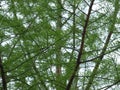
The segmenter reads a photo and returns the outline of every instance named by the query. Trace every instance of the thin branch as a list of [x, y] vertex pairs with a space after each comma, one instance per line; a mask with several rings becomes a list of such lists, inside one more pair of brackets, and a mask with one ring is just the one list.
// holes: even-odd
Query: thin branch
[[83, 31], [82, 35], [82, 39], [80, 49], [76, 63], [76, 65], [72, 74], [66, 87], [66, 90], [70, 90], [70, 89], [72, 85], [72, 83], [75, 77], [75, 75], [79, 68], [81, 58], [84, 46], [85, 37], [88, 24], [90, 15], [91, 13], [92, 8], [94, 1], [95, 0], [92, 0], [89, 8], [87, 18], [86, 16], [86, 21]]
[[102, 56], [103, 56], [110, 53], [119, 49], [120, 49], [120, 45], [119, 47], [117, 47], [113, 49], [108, 52], [101, 54], [91, 59], [84, 61], [79, 62], [81, 63], [85, 63], [93, 61], [101, 57]]
[[[106, 90], [119, 83], [120, 83], [120, 80], [117, 81], [110, 85], [108, 85], [97, 90], [99, 90], [103, 89]], [[104, 88], [105, 88], [106, 89], [104, 89]]]
[[113, 31], [115, 27], [114, 25], [115, 25], [117, 14], [119, 10], [119, 6], [118, 8], [119, 4], [119, 2], [120, 1], [116, 0], [115, 3], [116, 4], [114, 13], [113, 14], [112, 23], [109, 28], [109, 33], [107, 37], [106, 41], [103, 48], [101, 52], [101, 56], [97, 59], [100, 59], [97, 61], [92, 73], [90, 78], [89, 79], [88, 83], [85, 89], [85, 90], [89, 90], [97, 73], [99, 67], [102, 60], [107, 49], [109, 43], [112, 35], [113, 33]]

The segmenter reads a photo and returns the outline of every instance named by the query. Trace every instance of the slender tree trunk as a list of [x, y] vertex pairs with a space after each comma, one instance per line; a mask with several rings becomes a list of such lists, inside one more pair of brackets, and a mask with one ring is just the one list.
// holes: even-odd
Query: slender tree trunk
[[[58, 41], [57, 43], [56, 41], [56, 74], [57, 75], [56, 78], [57, 82], [56, 86], [56, 90], [63, 90], [63, 88], [61, 86], [61, 75], [62, 77], [61, 68], [61, 43], [59, 43], [59, 41], [60, 38], [58, 37], [56, 37], [56, 40], [57, 42]], [[56, 29], [57, 31], [55, 32], [62, 32], [57, 30], [61, 30], [62, 26], [62, 21], [61, 20], [62, 16], [61, 15], [62, 12], [61, 3], [62, 5], [61, 0], [57, 0], [57, 18]], [[56, 36], [60, 36], [61, 33], [55, 33], [60, 35], [56, 35]]]
[[112, 35], [113, 31], [115, 27], [116, 26], [114, 26], [116, 21], [118, 10], [119, 12], [119, 0], [116, 0], [115, 3], [115, 10], [112, 17], [112, 23], [109, 28], [109, 34], [108, 35], [105, 43], [101, 53], [101, 57], [98, 58], [98, 61], [97, 61], [92, 73], [90, 78], [89, 79], [88, 83], [85, 89], [86, 90], [90, 90], [90, 88], [96, 75], [99, 68], [101, 62], [103, 58], [107, 48], [110, 41], [110, 39]]
[[79, 53], [77, 58], [76, 65], [72, 74], [66, 87], [66, 90], [70, 90], [74, 79], [75, 79], [75, 76], [79, 68], [79, 67], [81, 60], [83, 50], [84, 46], [85, 37], [88, 24], [90, 15], [91, 13], [92, 8], [94, 1], [95, 0], [92, 0], [88, 11], [88, 16], [87, 14], [86, 20], [82, 34], [81, 46], [80, 47]]
[[[75, 40], [76, 28], [76, 8], [77, 4], [76, 6], [76, 0], [74, 0], [73, 3], [73, 25], [72, 29], [73, 33], [73, 46], [72, 57], [75, 49], [75, 44], [76, 44]], [[72, 89], [77, 90], [78, 90], [77, 84], [78, 80], [78, 78], [76, 77], [73, 82]], [[78, 72], [75, 73], [78, 74]]]
[[6, 76], [2, 62], [1, 53], [0, 51], [0, 71], [2, 79], [2, 84], [3, 90], [7, 90], [7, 89]]

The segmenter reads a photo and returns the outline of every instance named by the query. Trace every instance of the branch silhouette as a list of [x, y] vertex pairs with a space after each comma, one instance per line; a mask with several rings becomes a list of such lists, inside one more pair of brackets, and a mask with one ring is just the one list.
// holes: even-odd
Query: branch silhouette
[[94, 0], [92, 0], [90, 6], [89, 5], [88, 15], [87, 15], [85, 24], [83, 29], [82, 36], [81, 44], [79, 52], [76, 63], [76, 65], [72, 74], [66, 87], [66, 90], [70, 90], [70, 89], [72, 85], [72, 83], [75, 77], [75, 75], [79, 68], [80, 63], [83, 50], [84, 46], [85, 37], [88, 24], [90, 16], [92, 9], [92, 5], [93, 7]]

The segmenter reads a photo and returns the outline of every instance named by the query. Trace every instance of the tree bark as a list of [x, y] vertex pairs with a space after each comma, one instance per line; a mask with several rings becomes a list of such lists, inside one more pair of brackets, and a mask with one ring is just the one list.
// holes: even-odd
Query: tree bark
[[6, 76], [2, 62], [1, 53], [0, 51], [0, 69], [2, 80], [2, 84], [3, 90], [7, 90], [7, 89]]

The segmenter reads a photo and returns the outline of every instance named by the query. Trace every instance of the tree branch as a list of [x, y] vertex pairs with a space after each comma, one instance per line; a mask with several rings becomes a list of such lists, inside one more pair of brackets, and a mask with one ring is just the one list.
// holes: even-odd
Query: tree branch
[[94, 0], [92, 0], [88, 11], [88, 16], [87, 14], [86, 20], [82, 34], [82, 39], [80, 48], [78, 56], [76, 63], [76, 65], [72, 74], [66, 87], [66, 90], [70, 90], [70, 89], [72, 85], [72, 83], [75, 77], [75, 75], [79, 68], [80, 63], [83, 50], [84, 46], [85, 37], [88, 24], [90, 15], [92, 10], [92, 5], [93, 7]]

